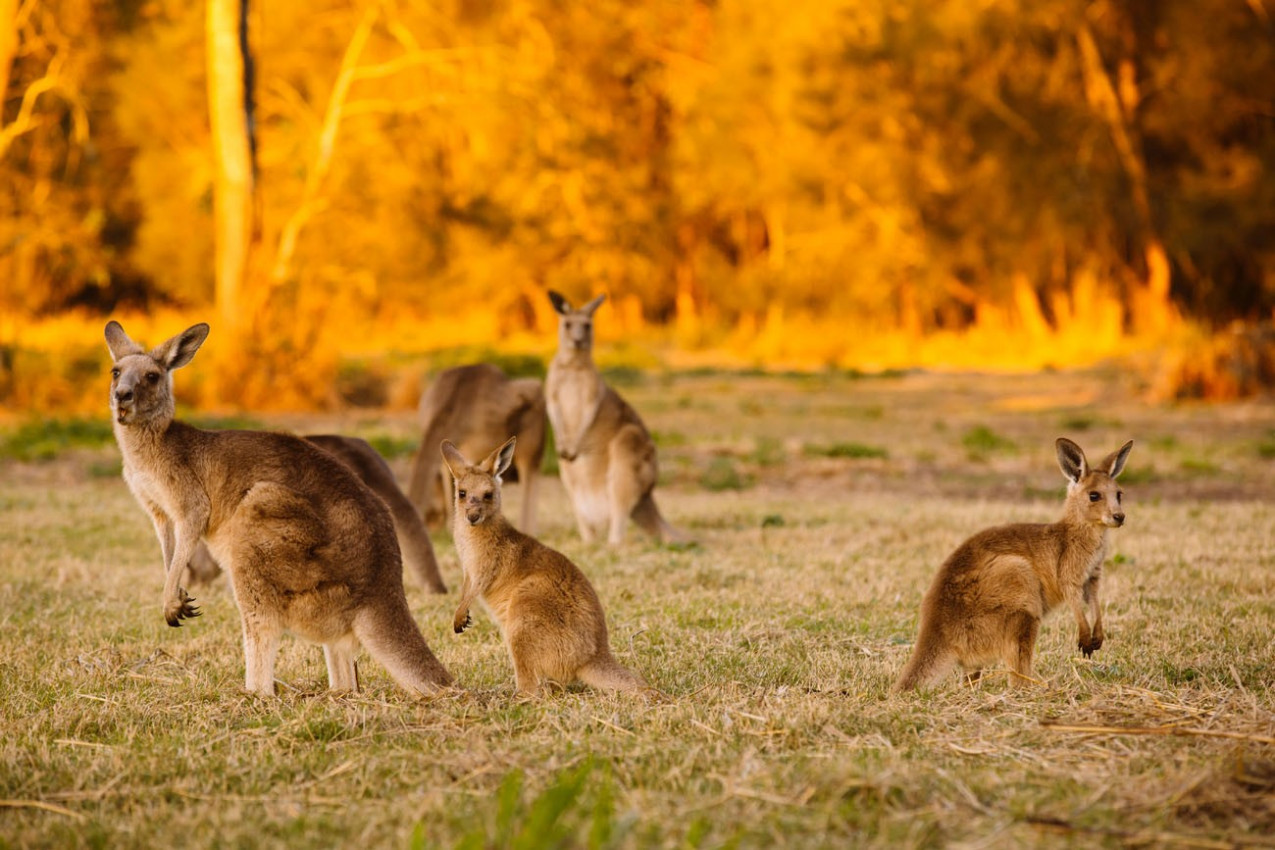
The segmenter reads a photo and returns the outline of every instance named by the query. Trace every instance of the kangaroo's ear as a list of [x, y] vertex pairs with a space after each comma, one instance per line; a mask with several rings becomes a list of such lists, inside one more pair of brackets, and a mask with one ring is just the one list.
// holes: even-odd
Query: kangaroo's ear
[[494, 472], [497, 477], [501, 476], [511, 465], [513, 461], [516, 442], [516, 436], [512, 436], [498, 450], [498, 455]]
[[564, 296], [554, 290], [548, 290], [548, 296], [556, 312], [563, 315], [568, 314], [572, 309], [570, 304]]
[[440, 450], [445, 463], [454, 479], [459, 479], [461, 475], [470, 465], [468, 461], [455, 446], [451, 441], [445, 440], [441, 442]]
[[151, 356], [170, 371], [188, 364], [207, 337], [210, 331], [210, 326], [205, 323], [200, 323], [191, 327], [157, 347], [151, 352]]
[[1105, 458], [1100, 468], [1105, 469], [1110, 477], [1115, 478], [1122, 472], [1130, 452], [1133, 446], [1133, 442], [1131, 439], [1118, 450]]
[[118, 322], [113, 320], [105, 326], [105, 338], [113, 361], [117, 361], [125, 356], [144, 353], [144, 349], [130, 338]]
[[507, 470], [512, 463], [516, 441], [516, 437], [510, 437], [505, 443], [491, 453], [479, 464], [479, 468], [498, 478]]
[[580, 311], [591, 316], [606, 299], [606, 293], [600, 295], [581, 307]]
[[1076, 482], [1085, 476], [1089, 470], [1087, 460], [1083, 451], [1076, 443], [1064, 437], [1056, 439], [1056, 452], [1059, 465], [1063, 473], [1069, 481]]

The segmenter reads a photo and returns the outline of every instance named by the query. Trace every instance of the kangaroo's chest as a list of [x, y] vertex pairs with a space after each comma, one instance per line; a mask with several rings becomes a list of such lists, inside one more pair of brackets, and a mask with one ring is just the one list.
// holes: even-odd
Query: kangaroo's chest
[[1059, 576], [1063, 586], [1070, 589], [1083, 586], [1087, 582], [1101, 575], [1101, 571], [1106, 555], [1106, 540], [1105, 535], [1093, 545], [1089, 546], [1073, 546], [1064, 550], [1061, 556], [1059, 567]]
[[603, 391], [603, 384], [597, 375], [591, 372], [572, 370], [561, 377], [557, 384], [553, 400], [558, 408], [560, 417], [565, 426], [574, 429], [580, 427], [590, 418], [600, 399]]
[[144, 467], [125, 463], [123, 470], [123, 478], [138, 502], [148, 509], [153, 510], [158, 509], [170, 516], [174, 513], [169, 492], [158, 475]]

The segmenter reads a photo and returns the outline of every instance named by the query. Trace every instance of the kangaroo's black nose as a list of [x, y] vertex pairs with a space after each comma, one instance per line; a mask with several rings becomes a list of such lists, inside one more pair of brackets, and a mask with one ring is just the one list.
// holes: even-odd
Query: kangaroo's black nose
[[121, 403], [133, 401], [134, 393], [131, 389], [129, 390], [121, 390], [116, 392], [116, 400]]
[[1124, 522], [1125, 518], [1125, 514], [1121, 513], [1117, 513], [1112, 516], [1118, 526], [1122, 526]]

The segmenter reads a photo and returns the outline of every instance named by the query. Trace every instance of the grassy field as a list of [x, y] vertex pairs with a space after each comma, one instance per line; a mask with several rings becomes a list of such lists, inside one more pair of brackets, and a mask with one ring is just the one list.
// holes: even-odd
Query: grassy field
[[[160, 554], [148, 523], [118, 476], [118, 455], [102, 422], [63, 424], [33, 453], [34, 433], [9, 434], [0, 485], [0, 847], [770, 847], [1275, 846], [1275, 403], [1170, 408], [1138, 402], [1143, 387], [1117, 371], [1020, 376], [763, 377], [750, 375], [626, 376], [622, 387], [661, 444], [663, 512], [699, 537], [700, 546], [674, 551], [632, 536], [618, 549], [580, 543], [556, 479], [545, 486], [541, 535], [590, 574], [607, 609], [616, 654], [671, 697], [655, 705], [575, 687], [536, 701], [515, 698], [511, 668], [493, 624], [481, 613], [463, 637], [449, 630], [455, 597], [407, 591], [422, 631], [461, 687], [428, 700], [409, 699], [372, 660], [362, 662], [363, 694], [330, 698], [319, 648], [289, 640], [280, 657], [277, 700], [245, 695], [238, 615], [224, 582], [196, 589], [205, 616], [178, 630], [162, 622]], [[1051, 448], [1056, 435], [1071, 435], [1095, 457], [1135, 439], [1124, 483], [1128, 518], [1105, 574], [1106, 645], [1091, 659], [1081, 658], [1065, 611], [1046, 621], [1036, 653], [1042, 687], [1011, 691], [1003, 674], [897, 698], [887, 692], [915, 637], [920, 599], [940, 561], [967, 535], [988, 524], [1056, 519], [1064, 490]], [[271, 428], [354, 432], [401, 451], [415, 436], [410, 414], [269, 418]], [[434, 536], [447, 581], [459, 585], [459, 568], [446, 533]], [[516, 516], [519, 487], [509, 486], [505, 510]]]

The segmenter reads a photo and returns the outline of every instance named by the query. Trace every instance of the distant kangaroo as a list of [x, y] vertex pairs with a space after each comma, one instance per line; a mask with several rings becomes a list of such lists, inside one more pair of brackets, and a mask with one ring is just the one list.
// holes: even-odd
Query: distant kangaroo
[[342, 462], [297, 436], [255, 431], [204, 431], [175, 420], [171, 371], [189, 363], [210, 332], [207, 324], [197, 324], [146, 353], [114, 320], [106, 325], [105, 336], [113, 361], [110, 401], [115, 435], [123, 457], [123, 477], [153, 521], [165, 563], [164, 618], [172, 627], [200, 613], [179, 581], [202, 536], [215, 559], [227, 569], [242, 619], [247, 690], [266, 695], [274, 694], [274, 662], [285, 630], [323, 645], [331, 689], [357, 691], [356, 656], [360, 642], [407, 691], [425, 693], [451, 683], [451, 677], [431, 651], [413, 619], [404, 594], [400, 555], [389, 510]]
[[437, 446], [444, 437], [453, 440], [463, 452], [476, 454], [512, 434], [518, 438], [518, 448], [509, 480], [517, 480], [522, 488], [522, 501], [518, 526], [527, 534], [535, 534], [536, 485], [546, 441], [547, 427], [544, 393], [541, 381], [533, 378], [511, 379], [498, 367], [488, 364], [472, 364], [446, 370], [438, 375], [422, 397], [419, 407], [419, 420], [422, 431], [421, 443], [413, 459], [408, 488], [409, 498], [430, 525], [446, 522], [451, 505], [451, 482], [439, 460]]
[[514, 666], [517, 689], [524, 693], [537, 693], [551, 683], [566, 684], [577, 678], [590, 686], [649, 694], [654, 693], [640, 677], [618, 663], [610, 652], [604, 612], [596, 593], [586, 576], [565, 556], [512, 527], [501, 513], [501, 475], [511, 464], [517, 439], [512, 437], [477, 465], [471, 464], [449, 440], [441, 444], [442, 455], [456, 482], [453, 534], [464, 575], [461, 597], [453, 622], [455, 633], [462, 633], [471, 623], [470, 610], [475, 600], [481, 600], [500, 629]]
[[[366, 440], [338, 435], [307, 435], [304, 439], [333, 455], [352, 469], [370, 489], [384, 500], [390, 510], [404, 565], [416, 578], [422, 587], [435, 593], [446, 593], [447, 589], [439, 569], [431, 541], [416, 509], [399, 488], [392, 471], [380, 454]], [[201, 542], [189, 565], [192, 577], [195, 581], [208, 582], [215, 578], [222, 570]]]
[[[913, 652], [892, 690], [896, 692], [932, 685], [958, 665], [976, 682], [984, 666], [1003, 659], [1013, 671], [1016, 685], [1033, 681], [1032, 657], [1042, 617], [1064, 602], [1071, 608], [1079, 627], [1078, 646], [1087, 658], [1102, 646], [1103, 636], [1098, 588], [1111, 530], [1124, 524], [1122, 493], [1115, 480], [1123, 469], [1133, 444], [1131, 440], [1092, 469], [1082, 449], [1068, 438], [1056, 440], [1057, 461], [1069, 483], [1061, 521], [1050, 524], [1013, 524], [982, 530], [959, 546], [940, 568], [922, 603], [920, 630]], [[1087, 605], [1092, 623], [1085, 618]]]
[[688, 537], [665, 521], [654, 501], [653, 492], [658, 476], [656, 447], [640, 417], [603, 379], [592, 358], [593, 314], [606, 298], [600, 295], [576, 311], [560, 293], [549, 291], [549, 297], [559, 316], [559, 349], [549, 366], [545, 387], [549, 419], [554, 430], [562, 481], [570, 498], [582, 538], [588, 542], [605, 533], [610, 544], [622, 543], [629, 516], [644, 530], [662, 542], [683, 541]]

